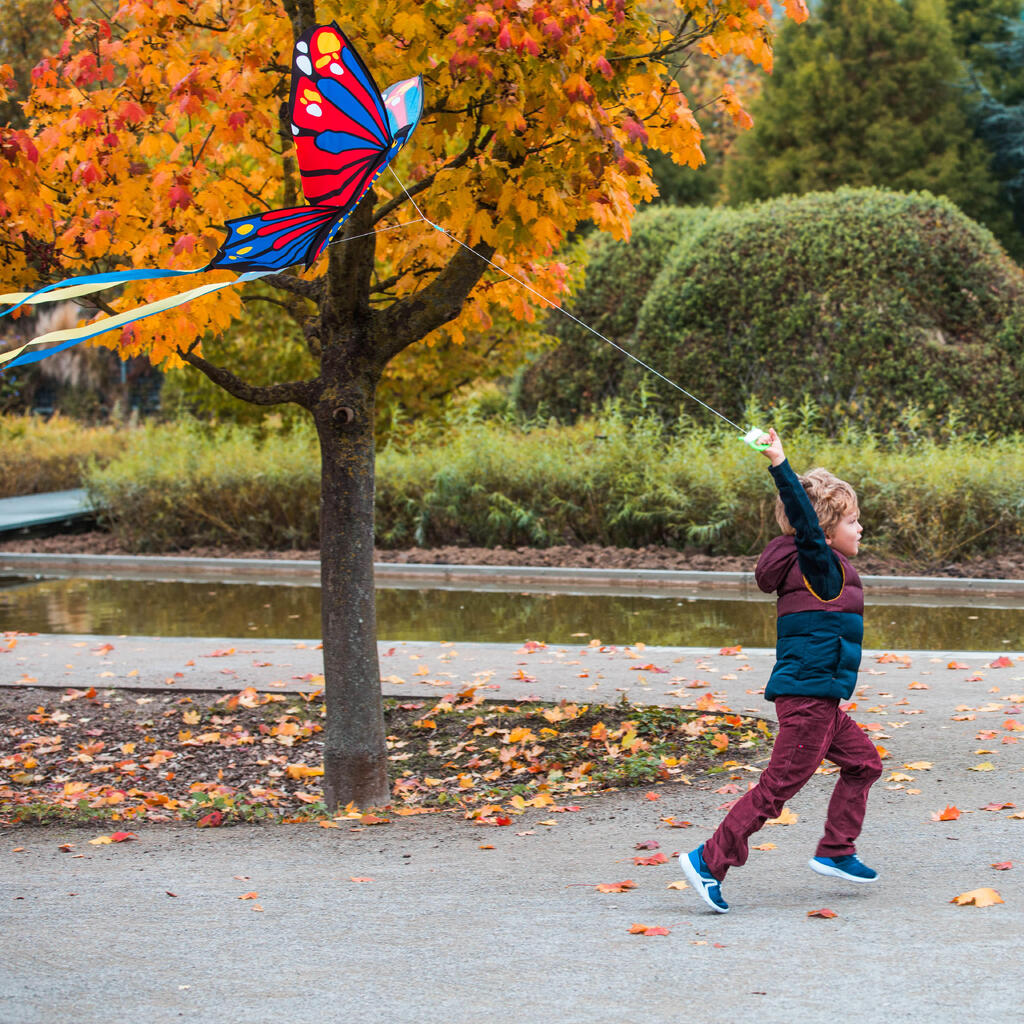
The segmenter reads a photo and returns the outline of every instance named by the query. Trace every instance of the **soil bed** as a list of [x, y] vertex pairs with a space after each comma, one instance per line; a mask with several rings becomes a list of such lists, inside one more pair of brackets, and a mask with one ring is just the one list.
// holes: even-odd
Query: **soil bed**
[[[7, 687], [0, 694], [0, 824], [105, 820], [123, 822], [194, 820], [206, 826], [234, 821], [329, 819], [321, 799], [323, 694], [288, 695], [260, 693], [170, 695], [118, 690], [50, 690]], [[771, 734], [765, 721], [735, 714], [707, 692], [696, 699], [697, 710], [630, 705], [502, 704], [486, 701], [472, 688], [431, 703], [407, 698], [384, 701], [394, 802], [385, 813], [412, 814], [451, 809], [487, 824], [508, 824], [527, 807], [561, 811], [581, 797], [615, 787], [690, 782], [701, 776], [739, 768], [763, 757]]]
[[[743, 556], [709, 555], [705, 553], [651, 545], [641, 548], [621, 548], [592, 545], [574, 546], [564, 545], [547, 548], [477, 548], [453, 546], [427, 549], [377, 550], [374, 557], [380, 562], [434, 564], [716, 571], [753, 571], [757, 555]], [[862, 575], [913, 576], [937, 576], [964, 578], [1024, 579], [1024, 547], [955, 563], [878, 557], [866, 547], [857, 557], [855, 565]], [[81, 554], [139, 554], [122, 547], [111, 534], [99, 531], [54, 536], [0, 539], [0, 551]], [[244, 550], [220, 546], [161, 552], [182, 556], [318, 560], [319, 550]]]

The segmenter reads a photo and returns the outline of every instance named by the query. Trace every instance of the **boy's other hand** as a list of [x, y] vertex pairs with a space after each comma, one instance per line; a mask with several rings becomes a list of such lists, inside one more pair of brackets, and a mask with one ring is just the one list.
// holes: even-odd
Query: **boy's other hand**
[[762, 450], [762, 454], [769, 459], [772, 466], [775, 467], [781, 465], [786, 459], [784, 452], [782, 443], [777, 433], [774, 428], [770, 428], [767, 434], [769, 443], [767, 447]]

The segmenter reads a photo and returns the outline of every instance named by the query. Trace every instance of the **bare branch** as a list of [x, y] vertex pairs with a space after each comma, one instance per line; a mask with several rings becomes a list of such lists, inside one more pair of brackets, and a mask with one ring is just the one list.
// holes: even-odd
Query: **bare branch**
[[207, 377], [234, 397], [263, 407], [291, 402], [310, 409], [320, 393], [321, 387], [319, 379], [301, 382], [291, 382], [259, 386], [249, 384], [226, 369], [216, 366], [194, 352], [198, 340], [185, 350], [178, 346], [177, 353], [181, 359], [204, 373]]

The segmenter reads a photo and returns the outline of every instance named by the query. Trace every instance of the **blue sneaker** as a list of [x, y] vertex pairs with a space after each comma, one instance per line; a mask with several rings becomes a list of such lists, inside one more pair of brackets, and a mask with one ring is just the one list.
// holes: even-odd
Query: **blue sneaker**
[[703, 844], [687, 854], [680, 853], [678, 858], [683, 871], [687, 879], [699, 896], [717, 913], [726, 913], [730, 908], [722, 896], [720, 883], [710, 872], [702, 856]]
[[836, 877], [856, 883], [868, 883], [876, 881], [878, 877], [877, 872], [863, 864], [856, 856], [851, 854], [835, 858], [821, 857], [814, 857], [808, 861], [808, 866], [814, 871], [822, 875]]

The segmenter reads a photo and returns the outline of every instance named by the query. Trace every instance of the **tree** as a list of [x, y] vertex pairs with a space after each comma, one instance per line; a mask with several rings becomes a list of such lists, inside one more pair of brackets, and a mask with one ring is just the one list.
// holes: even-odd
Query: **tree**
[[[1024, 237], [1024, 90], [1006, 85], [1002, 91], [993, 92], [978, 80], [978, 98], [973, 113], [976, 132], [992, 153], [994, 170], [999, 176], [1018, 231]], [[1003, 81], [1024, 81], [1024, 24], [1017, 22], [1009, 28], [1009, 38], [1002, 42], [989, 44], [996, 63], [1004, 72]]]
[[835, 188], [874, 185], [905, 191], [924, 190], [950, 198], [971, 217], [987, 225], [1009, 246], [1019, 241], [998, 198], [998, 184], [988, 167], [990, 157], [972, 131], [961, 86], [965, 74], [956, 52], [943, 0], [824, 0], [818, 17], [803, 32], [782, 31], [775, 74], [766, 83], [761, 100], [753, 105], [754, 130], [740, 140], [726, 169], [726, 187], [732, 203]]
[[[382, 176], [346, 223], [342, 239], [313, 271], [265, 278], [280, 293], [278, 313], [300, 323], [318, 371], [309, 379], [255, 384], [202, 356], [201, 339], [230, 325], [242, 301], [232, 289], [108, 339], [123, 355], [142, 352], [170, 366], [189, 364], [239, 399], [262, 405], [296, 403], [313, 417], [321, 447], [321, 548], [326, 721], [324, 787], [327, 804], [381, 805], [389, 799], [375, 632], [373, 570], [374, 408], [377, 387], [388, 363], [415, 343], [460, 342], [473, 329], [486, 329], [499, 308], [529, 322], [539, 304], [532, 294], [489, 267], [488, 260], [546, 295], [560, 295], [569, 274], [555, 252], [568, 231], [584, 219], [623, 238], [636, 204], [654, 194], [644, 146], [671, 152], [680, 163], [701, 164], [700, 127], [671, 73], [671, 63], [693, 46], [713, 54], [740, 53], [761, 66], [771, 63], [769, 0], [686, 0], [661, 25], [628, 0], [461, 3], [368, 1], [355, 7], [301, 0], [154, 0], [126, 0], [113, 18], [75, 17], [57, 0], [69, 33], [62, 51], [36, 72], [27, 129], [6, 128], [0, 138], [0, 228], [9, 284], [36, 284], [74, 272], [133, 266], [196, 266], [215, 252], [223, 219], [257, 208], [295, 205], [297, 176], [284, 111], [293, 39], [311, 25], [338, 15], [381, 85], [422, 72], [427, 96], [424, 119], [399, 160], [408, 191]], [[162, 282], [125, 288], [125, 302], [164, 295]], [[458, 241], [422, 223], [406, 228], [419, 209]], [[786, 0], [793, 19], [807, 16], [802, 0]]]

